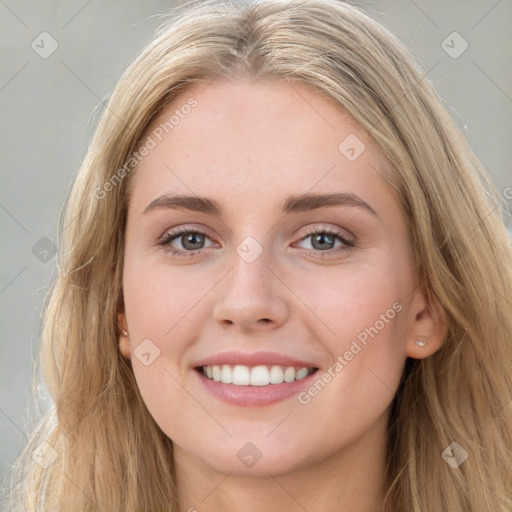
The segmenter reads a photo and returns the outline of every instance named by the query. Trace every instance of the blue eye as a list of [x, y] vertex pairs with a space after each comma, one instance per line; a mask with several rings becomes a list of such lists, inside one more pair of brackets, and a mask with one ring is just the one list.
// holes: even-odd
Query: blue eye
[[[174, 255], [193, 256], [202, 251], [207, 235], [201, 231], [189, 229], [184, 229], [174, 232], [167, 232], [164, 236], [157, 244], [169, 248], [165, 250]], [[170, 244], [180, 238], [183, 249], [177, 249]]]
[[327, 229], [314, 229], [308, 232], [307, 236], [303, 237], [301, 241], [311, 238], [311, 244], [314, 250], [322, 252], [332, 251], [335, 247], [336, 241], [340, 241], [343, 248], [352, 247], [355, 245], [343, 235], [341, 233]]
[[[158, 246], [165, 247], [165, 251], [171, 255], [188, 257], [197, 256], [205, 252], [205, 242], [210, 239], [204, 232], [187, 228], [183, 228], [175, 231], [167, 232], [157, 243]], [[341, 233], [333, 230], [318, 228], [308, 231], [306, 236], [302, 237], [299, 242], [303, 242], [304, 240], [311, 239], [311, 249], [307, 248], [308, 253], [317, 258], [319, 253], [337, 253], [348, 250], [356, 246], [354, 243], [348, 239]], [[179, 240], [182, 248], [178, 248], [172, 245], [177, 240]], [[336, 242], [340, 243], [336, 247]]]

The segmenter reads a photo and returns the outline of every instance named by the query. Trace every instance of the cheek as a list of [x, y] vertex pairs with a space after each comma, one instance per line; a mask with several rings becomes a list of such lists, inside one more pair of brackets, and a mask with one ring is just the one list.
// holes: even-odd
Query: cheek
[[374, 334], [383, 334], [379, 338], [388, 337], [391, 330], [397, 330], [406, 314], [399, 314], [404, 309], [402, 304], [407, 293], [410, 278], [401, 271], [397, 270], [398, 264], [388, 265], [383, 261], [380, 265], [374, 264], [342, 268], [330, 273], [322, 269], [312, 273], [306, 278], [297, 277], [292, 286], [300, 291], [300, 295], [310, 310], [312, 318], [316, 317], [325, 326], [323, 340], [329, 344], [330, 352], [339, 354], [349, 348], [351, 340], [358, 339], [363, 342], [370, 336], [369, 331]]
[[179, 331], [190, 324], [189, 316], [209, 288], [206, 280], [182, 269], [172, 269], [161, 262], [157, 264], [149, 263], [141, 265], [128, 261], [125, 267], [125, 277], [123, 281], [126, 312], [129, 322], [130, 332], [135, 334], [137, 338], [145, 337], [154, 338], [162, 342], [172, 336], [173, 332]]
[[126, 317], [129, 323], [132, 366], [140, 393], [150, 413], [162, 430], [171, 438], [187, 435], [187, 421], [204, 421], [204, 410], [187, 392], [190, 377], [190, 369], [188, 365], [187, 352], [197, 338], [197, 334], [206, 321], [204, 305], [208, 302], [208, 296], [218, 279], [218, 274], [212, 271], [200, 273], [189, 268], [172, 267], [162, 262], [140, 261], [133, 257], [125, 260], [123, 284]]
[[341, 274], [335, 279], [312, 279], [304, 293], [311, 299], [311, 309], [328, 329], [322, 329], [323, 337], [317, 336], [330, 354], [331, 362], [321, 382], [313, 389], [307, 390], [300, 403], [318, 407], [318, 414], [329, 414], [334, 425], [351, 419], [347, 418], [347, 411], [361, 406], [361, 415], [350, 415], [350, 418], [374, 417], [384, 411], [394, 396], [404, 367], [407, 329], [407, 300], [409, 281], [407, 274], [399, 270], [400, 265], [384, 265], [362, 268], [356, 272], [347, 270], [346, 275]]

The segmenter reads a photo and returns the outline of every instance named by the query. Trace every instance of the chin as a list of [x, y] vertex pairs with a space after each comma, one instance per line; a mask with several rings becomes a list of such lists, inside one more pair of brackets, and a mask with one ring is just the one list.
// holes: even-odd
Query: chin
[[[267, 478], [271, 475], [276, 476], [287, 474], [307, 466], [309, 457], [304, 453], [305, 443], [293, 442], [293, 437], [287, 436], [287, 443], [281, 438], [272, 439], [266, 438], [259, 431], [252, 435], [235, 435], [231, 438], [199, 440], [193, 441], [186, 447], [181, 445], [182, 449], [213, 470], [223, 474], [238, 477], [262, 477]], [[186, 456], [183, 452], [181, 456]]]
[[292, 456], [284, 457], [269, 450], [260, 451], [262, 457], [256, 460], [257, 454], [253, 455], [254, 459], [250, 460], [249, 450], [246, 449], [246, 453], [238, 455], [237, 451], [222, 454], [216, 453], [206, 457], [202, 453], [201, 461], [215, 471], [232, 477], [249, 478], [268, 478], [269, 475], [276, 476], [280, 476], [294, 471], [305, 465], [304, 460], [299, 460]]

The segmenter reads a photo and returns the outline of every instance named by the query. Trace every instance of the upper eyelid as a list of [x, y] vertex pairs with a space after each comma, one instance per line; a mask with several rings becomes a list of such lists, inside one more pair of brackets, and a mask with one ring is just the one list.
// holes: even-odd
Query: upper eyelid
[[[204, 235], [208, 238], [216, 243], [215, 237], [210, 235], [208, 228], [197, 228], [193, 226], [188, 226], [184, 225], [173, 229], [166, 230], [162, 236], [158, 238], [158, 242], [169, 238], [168, 242], [169, 244], [184, 235], [191, 233], [196, 233]], [[338, 227], [328, 227], [316, 226], [314, 227], [306, 227], [306, 232], [301, 235], [295, 243], [302, 241], [315, 234], [326, 232], [334, 236], [337, 236], [341, 239], [345, 239], [347, 242], [354, 243], [353, 239], [354, 235], [345, 229]], [[197, 249], [197, 251], [205, 250], [205, 248], [201, 249]], [[343, 232], [348, 233], [347, 237]], [[195, 251], [186, 251], [190, 253]]]
[[[176, 235], [183, 234], [189, 232], [193, 232], [202, 233], [210, 236], [211, 231], [205, 227], [196, 227], [192, 225], [183, 225], [173, 228], [166, 229], [163, 233], [159, 238], [163, 238], [168, 234], [172, 234]], [[320, 225], [308, 226], [301, 228], [307, 231], [301, 236], [306, 236], [312, 233], [319, 231], [331, 231], [336, 232], [336, 234], [343, 234], [341, 233], [337, 233], [339, 231], [346, 233], [350, 236], [354, 236], [350, 231], [345, 228], [338, 226], [333, 227], [331, 226], [325, 226], [321, 225], [323, 223], [318, 223]], [[213, 239], [216, 237], [212, 235]]]
[[209, 230], [205, 228], [197, 228], [192, 226], [188, 226], [183, 226], [177, 227], [175, 228], [167, 229], [158, 240], [164, 239], [169, 235], [175, 239], [185, 234], [190, 233], [198, 233], [203, 234], [207, 236], [212, 239], [216, 238], [211, 235]]

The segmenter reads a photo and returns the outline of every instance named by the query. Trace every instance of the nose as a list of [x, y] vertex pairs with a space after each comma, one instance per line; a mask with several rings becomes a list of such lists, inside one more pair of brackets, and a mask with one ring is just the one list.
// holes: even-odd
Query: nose
[[267, 330], [275, 329], [285, 322], [289, 314], [289, 298], [286, 292], [286, 287], [279, 277], [279, 273], [273, 266], [265, 250], [254, 261], [250, 262], [235, 252], [230, 261], [231, 269], [220, 284], [218, 296], [213, 311], [214, 319], [225, 327], [232, 326], [244, 332]]

